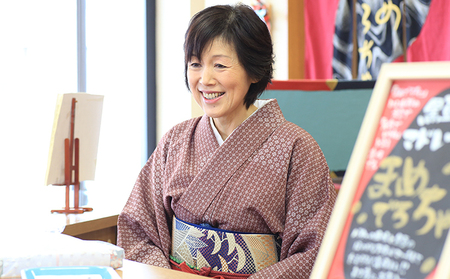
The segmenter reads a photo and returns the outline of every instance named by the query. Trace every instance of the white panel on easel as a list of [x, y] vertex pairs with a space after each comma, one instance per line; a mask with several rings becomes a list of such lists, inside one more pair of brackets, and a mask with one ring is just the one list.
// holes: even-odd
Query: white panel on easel
[[64, 151], [64, 140], [70, 137], [70, 124], [71, 116], [72, 98], [76, 98], [75, 112], [74, 139], [78, 137], [80, 142], [79, 161], [79, 181], [94, 180], [97, 158], [97, 154], [103, 103], [103, 96], [84, 93], [67, 93], [58, 95], [51, 138], [45, 185], [56, 184], [65, 184], [64, 165], [65, 158]]

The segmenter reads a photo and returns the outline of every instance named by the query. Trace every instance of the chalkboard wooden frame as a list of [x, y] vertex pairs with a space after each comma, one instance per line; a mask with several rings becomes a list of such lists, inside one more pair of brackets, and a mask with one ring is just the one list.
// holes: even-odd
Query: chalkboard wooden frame
[[[424, 80], [443, 79], [450, 79], [450, 62], [411, 62], [409, 63], [389, 63], [382, 66], [356, 141], [336, 203], [310, 278], [317, 279], [327, 278], [341, 238], [345, 224], [349, 214], [364, 167], [370, 149], [393, 83], [396, 80], [409, 80], [420, 79]], [[439, 264], [435, 274], [435, 278], [450, 278], [450, 266], [448, 263], [450, 259], [450, 238], [448, 234], [438, 263], [445, 262], [448, 264]]]

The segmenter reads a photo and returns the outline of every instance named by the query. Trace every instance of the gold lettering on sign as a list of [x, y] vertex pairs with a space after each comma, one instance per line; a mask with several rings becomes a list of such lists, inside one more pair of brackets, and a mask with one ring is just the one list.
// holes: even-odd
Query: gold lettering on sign
[[[434, 236], [436, 239], [441, 238], [445, 230], [450, 228], [450, 209], [435, 209], [432, 204], [443, 200], [447, 194], [447, 190], [440, 187], [436, 184], [429, 186], [430, 174], [423, 159], [415, 165], [413, 158], [409, 156], [404, 159], [399, 156], [388, 156], [381, 162], [379, 170], [385, 170], [375, 174], [373, 178], [374, 183], [368, 186], [367, 193], [369, 199], [376, 200], [385, 197], [389, 198], [387, 202], [381, 201], [375, 202], [372, 206], [372, 212], [375, 217], [375, 224], [378, 229], [383, 227], [383, 218], [388, 212], [392, 213], [391, 218], [394, 229], [400, 229], [406, 226], [410, 221], [410, 216], [408, 211], [414, 207], [413, 201], [397, 199], [402, 197], [419, 199], [419, 204], [412, 212], [412, 220], [417, 222], [425, 220], [424, 225], [416, 231], [416, 235], [424, 235], [430, 232], [434, 229]], [[442, 169], [442, 174], [446, 175], [450, 175], [450, 161]], [[368, 218], [361, 217], [358, 223], [364, 221]], [[398, 171], [402, 168], [402, 174]]]

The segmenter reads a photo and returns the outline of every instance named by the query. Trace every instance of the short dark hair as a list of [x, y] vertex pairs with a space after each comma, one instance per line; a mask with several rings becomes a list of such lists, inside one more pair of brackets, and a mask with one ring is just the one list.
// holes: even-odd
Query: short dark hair
[[244, 99], [244, 103], [248, 109], [263, 92], [272, 79], [273, 75], [273, 48], [271, 36], [266, 24], [262, 21], [252, 8], [246, 5], [238, 4], [233, 6], [229, 5], [220, 5], [208, 7], [194, 15], [190, 23], [185, 35], [184, 49], [185, 53], [185, 81], [189, 90], [187, 74], [188, 63], [193, 56], [201, 56], [205, 47], [212, 43], [214, 39], [219, 38], [223, 39], [228, 43], [233, 45], [237, 54], [239, 61], [251, 79], [259, 81], [255, 83], [252, 83]]

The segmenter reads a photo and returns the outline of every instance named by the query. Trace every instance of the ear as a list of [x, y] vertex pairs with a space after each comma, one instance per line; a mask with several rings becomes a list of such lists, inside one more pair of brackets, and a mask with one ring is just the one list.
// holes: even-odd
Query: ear
[[252, 78], [250, 79], [251, 83], [257, 83], [262, 79]]

